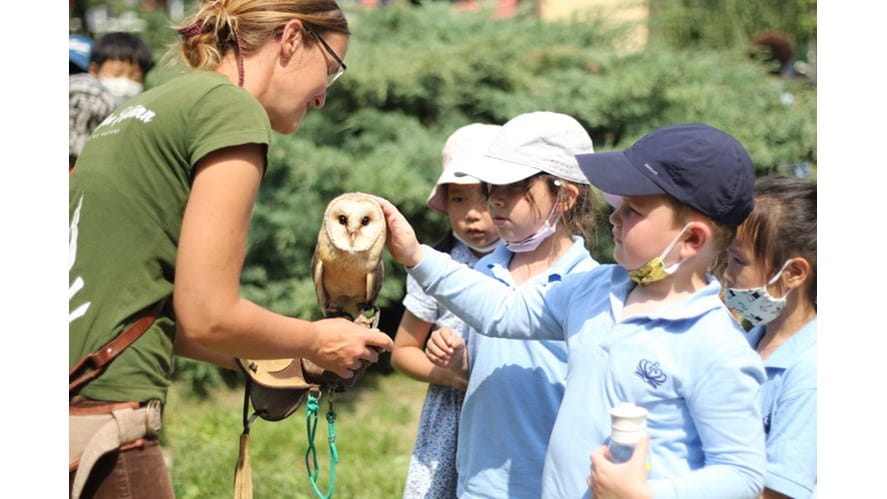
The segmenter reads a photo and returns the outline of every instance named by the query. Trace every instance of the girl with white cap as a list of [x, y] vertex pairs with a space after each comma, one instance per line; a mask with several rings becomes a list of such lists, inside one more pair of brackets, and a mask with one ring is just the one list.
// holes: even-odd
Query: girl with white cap
[[[476, 264], [475, 268], [513, 289], [523, 286], [546, 286], [568, 274], [590, 270], [598, 264], [588, 253], [583, 235], [589, 234], [592, 226], [591, 189], [574, 155], [593, 152], [592, 140], [582, 126], [570, 116], [551, 112], [533, 112], [520, 115], [507, 122], [492, 142], [482, 160], [457, 170], [456, 175], [469, 175], [482, 181], [489, 211], [504, 243]], [[467, 353], [468, 383], [460, 421], [457, 450], [458, 497], [478, 497], [540, 498], [543, 463], [549, 438], [564, 391], [567, 355], [565, 342], [548, 340], [516, 341], [482, 336], [470, 329], [466, 343], [445, 329], [433, 332], [426, 351], [430, 358], [447, 366], [462, 364]], [[451, 355], [447, 345], [454, 345]]]
[[[434, 327], [448, 328], [455, 335], [463, 338], [467, 325], [435, 300], [423, 292], [414, 279], [407, 276], [407, 294], [403, 301], [405, 310], [396, 334], [391, 360], [393, 367], [416, 380], [429, 383], [420, 418], [416, 441], [410, 461], [403, 496], [407, 498], [426, 497], [453, 497], [456, 489], [456, 474], [455, 461], [458, 420], [467, 384], [467, 374], [464, 369], [450, 369], [432, 364], [424, 353], [425, 343]], [[474, 123], [458, 128], [447, 140], [442, 151], [442, 171], [427, 200], [428, 207], [447, 215], [451, 230], [434, 248], [450, 254], [453, 259], [472, 266], [499, 243], [499, 236], [485, 205], [479, 181], [472, 177], [455, 175], [455, 170], [478, 161], [502, 126]]]

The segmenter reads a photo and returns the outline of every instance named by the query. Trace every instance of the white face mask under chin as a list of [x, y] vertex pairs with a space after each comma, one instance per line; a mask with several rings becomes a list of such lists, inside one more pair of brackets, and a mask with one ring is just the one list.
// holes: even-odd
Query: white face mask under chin
[[488, 253], [494, 250], [499, 243], [500, 239], [497, 239], [489, 244], [485, 246], [481, 247], [471, 243], [463, 239], [456, 231], [452, 231], [453, 237], [458, 241], [467, 246], [474, 251], [478, 253]]
[[777, 281], [790, 261], [786, 261], [776, 275], [763, 286], [754, 288], [744, 289], [726, 288], [724, 301], [726, 306], [736, 311], [753, 326], [765, 325], [777, 318], [785, 306], [787, 296], [791, 293], [792, 289], [780, 298], [775, 298], [769, 294], [767, 287], [771, 285]]
[[114, 78], [104, 78], [99, 80], [105, 88], [114, 96], [121, 100], [127, 100], [134, 97], [143, 91], [143, 85], [127, 78], [121, 77]]
[[[542, 226], [537, 232], [525, 239], [517, 242], [506, 241], [505, 245], [507, 249], [515, 253], [526, 253], [534, 251], [544, 240], [556, 233], [556, 226], [561, 214], [556, 210], [561, 198], [561, 191], [559, 190], [555, 201], [545, 221]], [[556, 181], [555, 186], [560, 187], [560, 183]]]

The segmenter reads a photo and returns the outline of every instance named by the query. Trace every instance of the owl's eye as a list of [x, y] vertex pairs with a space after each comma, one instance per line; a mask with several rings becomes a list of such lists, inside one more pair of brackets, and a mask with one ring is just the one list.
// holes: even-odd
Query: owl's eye
[[361, 224], [364, 226], [368, 225], [370, 221], [370, 219], [368, 216], [364, 216], [361, 221]]
[[346, 225], [347, 221], [347, 217], [344, 215], [340, 215], [338, 218], [339, 223], [342, 225]]

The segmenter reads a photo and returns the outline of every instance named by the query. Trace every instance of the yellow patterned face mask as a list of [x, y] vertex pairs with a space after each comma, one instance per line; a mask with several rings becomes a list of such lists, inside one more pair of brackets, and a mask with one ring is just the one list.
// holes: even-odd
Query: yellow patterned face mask
[[687, 228], [686, 224], [680, 232], [665, 249], [660, 256], [654, 258], [640, 267], [633, 270], [629, 271], [630, 278], [636, 283], [642, 286], [645, 286], [664, 279], [676, 271], [682, 261], [677, 262], [669, 267], [665, 266], [664, 259], [672, 249]]

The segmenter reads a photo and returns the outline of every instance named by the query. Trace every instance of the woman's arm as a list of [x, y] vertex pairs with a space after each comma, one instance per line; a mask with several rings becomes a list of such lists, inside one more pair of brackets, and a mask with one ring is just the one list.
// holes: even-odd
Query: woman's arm
[[183, 334], [177, 332], [174, 345], [174, 353], [177, 355], [197, 360], [214, 364], [228, 369], [239, 370], [236, 360], [233, 356], [203, 347], [203, 346], [190, 340]]
[[264, 165], [264, 148], [257, 144], [247, 144], [214, 151], [201, 159], [196, 167], [190, 195], [185, 210], [179, 241], [173, 297], [179, 332], [184, 340], [233, 357], [263, 359], [305, 357], [344, 378], [349, 378], [361, 365], [361, 360], [376, 362], [379, 353], [372, 346], [391, 351], [394, 342], [384, 333], [353, 324], [345, 319], [329, 319], [312, 322], [276, 314], [241, 297], [239, 291], [240, 276], [245, 258], [248, 228]]
[[403, 315], [396, 334], [391, 359], [392, 366], [399, 371], [416, 380], [452, 387], [462, 390], [467, 389], [467, 369], [450, 369], [434, 365], [427, 357], [424, 352], [425, 343], [434, 325], [417, 317], [407, 309]]

